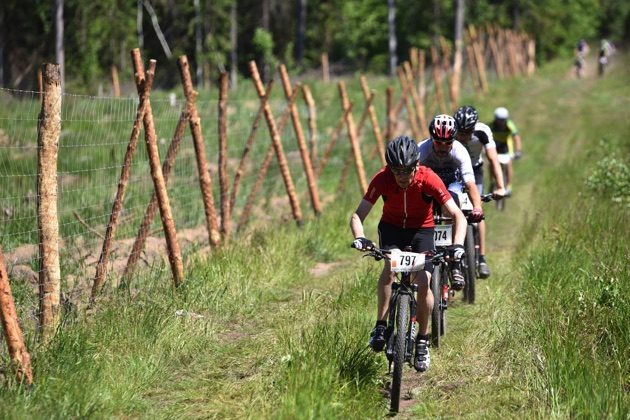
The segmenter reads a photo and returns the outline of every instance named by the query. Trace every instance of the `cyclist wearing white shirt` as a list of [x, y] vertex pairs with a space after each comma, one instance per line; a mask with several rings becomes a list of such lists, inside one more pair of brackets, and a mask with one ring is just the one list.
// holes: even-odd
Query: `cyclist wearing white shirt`
[[[457, 130], [457, 124], [454, 118], [448, 115], [442, 114], [434, 117], [429, 126], [430, 138], [424, 140], [418, 146], [420, 156], [419, 163], [430, 168], [440, 177], [457, 203], [457, 193], [462, 191], [465, 186], [473, 206], [473, 210], [469, 217], [469, 222], [478, 222], [484, 219], [480, 195], [476, 185], [471, 160], [467, 150], [461, 143], [455, 141]], [[454, 280], [458, 287], [463, 284], [463, 276], [454, 270], [453, 274]]]
[[[503, 176], [496, 149], [496, 147], [490, 127], [485, 124], [478, 122], [478, 114], [475, 108], [471, 106], [461, 106], [454, 115], [459, 128], [455, 138], [466, 147], [471, 159], [477, 187], [480, 193], [483, 194], [483, 160], [482, 153], [484, 150], [497, 186], [497, 187], [492, 193], [495, 198], [502, 198], [505, 194]], [[490, 270], [485, 258], [485, 221], [482, 220], [479, 224], [480, 250], [480, 260], [479, 273], [481, 278], [487, 278], [490, 274]]]

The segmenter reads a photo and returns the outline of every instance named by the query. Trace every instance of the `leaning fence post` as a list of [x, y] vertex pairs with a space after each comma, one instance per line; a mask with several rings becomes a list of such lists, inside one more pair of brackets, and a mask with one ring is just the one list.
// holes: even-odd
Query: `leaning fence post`
[[219, 146], [219, 151], [218, 168], [220, 192], [221, 210], [221, 232], [226, 240], [231, 231], [231, 209], [229, 205], [228, 186], [229, 181], [228, 176], [227, 164], [228, 160], [227, 143], [227, 125], [228, 111], [227, 107], [228, 93], [228, 74], [224, 71], [220, 76], [219, 84], [220, 86], [218, 110], [219, 124], [218, 123]]
[[[302, 226], [303, 219], [298, 199], [293, 181], [289, 169], [288, 163], [285, 157], [280, 135], [277, 129], [270, 106], [267, 102], [264, 106], [264, 112], [270, 133], [273, 146], [278, 162], [292, 210], [294, 219], [298, 225]], [[250, 70], [256, 90], [261, 101], [266, 95], [255, 61], [251, 60], [249, 64]]]
[[43, 64], [42, 79], [43, 84], [42, 97], [42, 107], [39, 117], [38, 130], [37, 213], [39, 240], [39, 326], [42, 340], [45, 344], [53, 337], [60, 321], [60, 272], [59, 249], [59, 226], [57, 209], [58, 203], [57, 170], [58, 151], [61, 127], [62, 81], [58, 64]]
[[[420, 133], [420, 128], [418, 125], [417, 116], [417, 112], [411, 104], [409, 96], [403, 95], [405, 107], [407, 108], [408, 119], [410, 124], [412, 133], [415, 138], [419, 138], [421, 134]], [[402, 67], [397, 67], [397, 73], [399, 80], [404, 92], [413, 92], [413, 88], [407, 79], [404, 71]]]
[[[307, 147], [299, 116], [297, 105], [293, 102], [290, 106], [291, 117], [304, 169], [306, 176], [312, 207], [315, 214], [318, 215], [321, 213], [321, 207], [317, 185], [313, 169], [309, 151]], [[281, 78], [286, 99], [289, 101], [294, 94], [285, 64], [281, 64], [279, 68]]]
[[183, 54], [178, 60], [184, 93], [186, 97], [187, 105], [187, 110], [189, 117], [189, 123], [192, 134], [199, 176], [199, 182], [203, 200], [206, 225], [209, 237], [210, 244], [214, 246], [218, 245], [220, 241], [219, 229], [212, 191], [212, 182], [208, 167], [203, 136], [201, 130], [201, 121], [196, 108], [196, 98], [198, 93], [194, 90], [191, 79], [187, 57]]
[[396, 117], [394, 114], [393, 105], [393, 101], [394, 89], [391, 85], [386, 88], [386, 110], [387, 132], [387, 137], [386, 135], [387, 141], [393, 138], [394, 134], [396, 121]]
[[403, 65], [404, 73], [410, 86], [412, 86], [411, 91], [411, 95], [415, 105], [418, 119], [420, 126], [420, 133], [425, 136], [428, 135], [427, 125], [426, 121], [424, 105], [416, 90], [413, 86], [414, 86], [414, 80], [413, 71], [409, 63], [410, 62], [404, 62]]
[[[145, 214], [130, 253], [122, 278], [121, 286], [128, 282], [134, 270], [148, 236], [153, 219], [158, 209], [157, 196], [154, 192], [145, 212]], [[184, 134], [184, 131], [189, 120], [188, 114], [185, 110], [181, 112], [179, 120], [176, 127], [175, 132], [163, 163], [162, 169], [165, 183], [167, 183], [171, 172], [178, 149]]]
[[442, 92], [442, 73], [437, 50], [435, 46], [431, 46], [430, 50], [431, 54], [432, 64], [432, 70], [435, 88], [435, 96], [437, 100], [440, 110], [441, 114], [447, 114], [447, 109], [446, 104]]
[[[137, 147], [137, 143], [143, 119], [146, 112], [148, 99], [148, 92], [143, 91], [139, 93], [139, 102], [134, 123], [125, 155], [114, 202], [107, 227], [104, 241], [103, 241], [101, 253], [96, 268], [96, 272], [91, 292], [90, 303], [94, 305], [96, 297], [100, 290], [105, 278], [112, 240], [116, 229], [118, 220], [123, 204], [131, 169], [133, 156]], [[148, 83], [149, 87], [152, 81], [152, 79]]]
[[145, 142], [147, 149], [152, 177], [158, 201], [159, 208], [167, 245], [169, 261], [173, 275], [174, 285], [178, 286], [184, 281], [182, 258], [171, 210], [170, 203], [163, 176], [152, 113], [149, 97], [156, 64], [156, 60], [150, 60], [150, 66], [145, 79], [144, 71], [142, 65], [139, 49], [133, 49], [133, 56], [134, 66], [136, 77], [136, 83], [139, 95], [146, 95], [146, 111], [143, 119], [145, 132]]
[[[355, 167], [357, 173], [362, 195], [367, 191], [368, 185], [366, 179], [363, 161], [362, 159], [361, 152], [356, 132], [354, 121], [351, 113], [346, 113], [346, 122], [353, 155], [354, 155]], [[342, 80], [338, 85], [344, 111], [350, 107], [350, 102], [347, 95], [344, 82]]]
[[10, 357], [12, 362], [15, 367], [18, 381], [31, 385], [33, 381], [33, 376], [30, 361], [30, 356], [25, 345], [23, 335], [21, 330], [13, 296], [11, 292], [10, 283], [2, 250], [0, 246], [0, 318], [2, 322], [5, 337]]
[[255, 138], [261, 118], [263, 114], [264, 105], [270, 97], [273, 85], [273, 78], [268, 83], [266, 89], [266, 95], [259, 106], [256, 116], [253, 123], [247, 140], [241, 156], [240, 162], [235, 174], [230, 193], [230, 202], [229, 207], [234, 211], [237, 195], [240, 185], [240, 181], [245, 171], [245, 166]]
[[[251, 190], [239, 219], [238, 224], [237, 231], [240, 231], [247, 224], [251, 210], [253, 206], [256, 197], [262, 185], [267, 173], [269, 167], [273, 159], [274, 153], [274, 149], [273, 144], [270, 144], [265, 155], [262, 165], [258, 169], [258, 174], [254, 186]], [[280, 119], [277, 131], [280, 135], [282, 134], [286, 125], [290, 112], [290, 108], [288, 105]], [[267, 90], [265, 97], [261, 102], [261, 107], [264, 107], [270, 95], [270, 90]], [[297, 89], [290, 100], [289, 105], [295, 101]], [[270, 89], [272, 85], [271, 80], [268, 85]]]
[[303, 85], [302, 90], [304, 99], [307, 105], [308, 113], [309, 141], [309, 145], [311, 160], [313, 167], [316, 167], [316, 164], [318, 156], [318, 149], [317, 126], [317, 114], [316, 105], [314, 100], [310, 89], [307, 85]]
[[377, 150], [382, 164], [384, 165], [386, 164], [385, 157], [383, 139], [383, 135], [382, 135], [374, 107], [372, 103], [369, 99], [372, 94], [368, 86], [366, 77], [362, 74], [360, 77], [360, 82], [362, 90], [364, 97], [368, 103], [368, 107], [367, 107], [373, 131], [375, 137]]

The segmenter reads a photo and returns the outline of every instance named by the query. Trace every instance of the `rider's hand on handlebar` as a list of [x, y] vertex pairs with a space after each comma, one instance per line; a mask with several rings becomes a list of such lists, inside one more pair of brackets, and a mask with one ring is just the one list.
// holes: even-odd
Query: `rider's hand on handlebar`
[[362, 251], [366, 251], [374, 248], [375, 244], [371, 241], [363, 237], [357, 237], [353, 242], [351, 246], [356, 249]]
[[472, 211], [468, 217], [468, 221], [473, 223], [477, 223], [482, 221], [484, 217], [483, 210], [480, 208], [473, 208], [473, 210]]
[[448, 251], [449, 257], [453, 259], [454, 260], [459, 260], [465, 255], [465, 251], [463, 246], [458, 244], [453, 244], [448, 246]]
[[522, 156], [522, 151], [520, 150], [516, 150], [514, 154], [514, 158], [515, 160], [519, 160]]

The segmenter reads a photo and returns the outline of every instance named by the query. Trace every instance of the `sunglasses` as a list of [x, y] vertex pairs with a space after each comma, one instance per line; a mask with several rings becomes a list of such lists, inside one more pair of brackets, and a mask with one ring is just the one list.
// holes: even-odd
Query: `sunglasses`
[[397, 167], [399, 168], [390, 167], [390, 169], [394, 175], [403, 176], [407, 176], [411, 174], [415, 169], [415, 167]]
[[433, 141], [442, 144], [449, 145], [453, 143], [455, 141], [453, 140], [449, 140], [435, 139], [434, 137]]

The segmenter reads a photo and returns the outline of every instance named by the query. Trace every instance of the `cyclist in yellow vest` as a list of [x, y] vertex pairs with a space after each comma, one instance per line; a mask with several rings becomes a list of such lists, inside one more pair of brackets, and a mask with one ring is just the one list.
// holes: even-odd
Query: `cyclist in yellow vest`
[[512, 160], [518, 159], [522, 156], [521, 143], [521, 139], [517, 128], [513, 121], [509, 117], [509, 111], [504, 107], [497, 107], [494, 112], [494, 120], [490, 125], [496, 145], [497, 153], [501, 162], [501, 155], [505, 156], [508, 161], [507, 176], [504, 180], [508, 197], [511, 193], [513, 175]]

